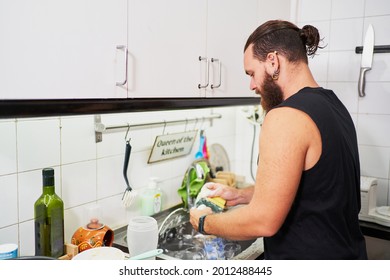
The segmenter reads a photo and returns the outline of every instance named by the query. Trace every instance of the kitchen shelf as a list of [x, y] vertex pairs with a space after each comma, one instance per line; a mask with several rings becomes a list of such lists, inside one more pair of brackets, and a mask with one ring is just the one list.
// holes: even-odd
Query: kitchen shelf
[[0, 119], [11, 118], [42, 117], [93, 114], [122, 113], [152, 111], [174, 110], [185, 109], [196, 109], [212, 107], [244, 106], [247, 105], [256, 105], [260, 103], [260, 98], [256, 97], [245, 97], [241, 98], [235, 97], [229, 98], [154, 98], [120, 99], [50, 99], [30, 100], [0, 100]]

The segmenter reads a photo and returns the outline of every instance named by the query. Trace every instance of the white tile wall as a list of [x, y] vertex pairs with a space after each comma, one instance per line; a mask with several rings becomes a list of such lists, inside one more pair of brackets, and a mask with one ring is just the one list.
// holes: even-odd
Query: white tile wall
[[[363, 114], [373, 114], [390, 115], [390, 82], [386, 82], [374, 83], [368, 82], [366, 85], [366, 91], [371, 93], [363, 98], [359, 99], [359, 112]], [[380, 100], [380, 102], [377, 101]]]
[[359, 105], [358, 95], [356, 94], [357, 88], [357, 84], [352, 82], [328, 82], [328, 87], [332, 89], [337, 95], [340, 100], [342, 101], [349, 111], [351, 113], [357, 113], [358, 111], [358, 103]]
[[[328, 57], [320, 59], [316, 57], [309, 63], [317, 80], [326, 78], [325, 82], [328, 87], [334, 90], [350, 112], [357, 127], [362, 175], [377, 177], [379, 181], [379, 187], [377, 201], [379, 205], [390, 205], [390, 105], [390, 54], [374, 54], [373, 69], [366, 74], [366, 97], [358, 98], [357, 85], [361, 58], [361, 54], [355, 54], [355, 46], [363, 46], [363, 41], [368, 25], [372, 24], [374, 28], [376, 45], [390, 45], [390, 39], [387, 28], [390, 24], [390, 1], [384, 0], [332, 0], [324, 1], [298, 0], [297, 25], [311, 24], [315, 26], [328, 38], [329, 45], [319, 53], [328, 52]], [[329, 34], [325, 27], [329, 26]], [[323, 74], [327, 70], [327, 76]]]
[[367, 17], [373, 16], [388, 15], [390, 14], [390, 5], [389, 1], [385, 0], [366, 0], [365, 3], [365, 11], [364, 15]]
[[60, 163], [60, 121], [58, 117], [53, 119], [35, 119], [19, 120], [17, 123], [17, 149], [18, 171], [21, 172], [36, 169], [41, 169], [50, 166], [58, 166]]
[[357, 45], [361, 45], [362, 39], [362, 32], [361, 32], [364, 22], [363, 18], [351, 18], [353, 19], [331, 20], [330, 32], [331, 36], [330, 37], [329, 50], [332, 51], [349, 50], [353, 50]]
[[5, 227], [1, 228], [0, 229], [0, 243], [2, 244], [7, 243], [11, 243], [18, 244], [19, 238], [18, 229], [18, 225], [16, 224]]
[[346, 0], [336, 1], [332, 0], [332, 9], [331, 18], [334, 19], [351, 18], [358, 17], [360, 18], [364, 16], [364, 4], [368, 1], [362, 0]]
[[87, 127], [93, 127], [94, 123], [93, 117], [90, 116], [86, 117], [73, 117], [61, 118], [61, 164], [67, 164], [82, 161], [88, 160], [92, 160], [96, 158], [96, 146], [91, 144], [96, 139], [91, 129], [84, 129]]
[[87, 161], [70, 164], [62, 166], [62, 197], [66, 208], [71, 208], [80, 205], [92, 202], [97, 200], [96, 173], [96, 161]]
[[[360, 67], [360, 56], [356, 55], [354, 51], [350, 50], [351, 51], [337, 51], [329, 53], [328, 70], [328, 81], [335, 82], [355, 82], [357, 83], [359, 75]], [[368, 81], [368, 74], [367, 79]]]
[[298, 21], [301, 22], [316, 21], [329, 20], [331, 16], [331, 10], [332, 0], [298, 0]]
[[[199, 121], [185, 124], [147, 127], [131, 128], [128, 135], [132, 148], [128, 170], [128, 176], [136, 198], [132, 206], [126, 209], [121, 204], [122, 194], [126, 187], [123, 177], [123, 169], [126, 129], [109, 131], [103, 134], [103, 141], [95, 144], [94, 116], [81, 116], [4, 120], [0, 121], [0, 130], [2, 137], [0, 148], [0, 230], [0, 243], [18, 243], [20, 255], [34, 255], [33, 205], [42, 192], [42, 168], [53, 167], [55, 171], [56, 192], [63, 199], [65, 206], [65, 238], [69, 243], [75, 229], [87, 223], [86, 208], [97, 204], [101, 210], [101, 220], [114, 229], [126, 225], [130, 216], [140, 214], [139, 196], [147, 185], [149, 177], [158, 177], [163, 194], [163, 208], [167, 208], [182, 202], [177, 192], [187, 167], [193, 160], [199, 145], [199, 139], [195, 141], [191, 155], [175, 159], [151, 164], [146, 163], [156, 136], [165, 133], [181, 132], [185, 130], [204, 129], [209, 145], [217, 142], [223, 145], [230, 155], [231, 166], [235, 166], [236, 154], [235, 150], [236, 122], [235, 110], [231, 108], [219, 108], [213, 110], [207, 109], [138, 113], [114, 114], [102, 115], [102, 122], [107, 125], [130, 124], [189, 118], [199, 118]], [[202, 116], [207, 116], [213, 112], [222, 114], [224, 118], [215, 120], [211, 128], [209, 122], [200, 120]], [[240, 154], [240, 161], [244, 162], [246, 158]], [[245, 135], [241, 141], [249, 141]]]
[[321, 52], [320, 50], [320, 52], [313, 57], [314, 58], [309, 58], [309, 66], [311, 70], [313, 75], [318, 82], [324, 82], [328, 80], [328, 67], [329, 53], [327, 52]]
[[17, 189], [17, 178], [16, 173], [12, 175], [0, 176], [0, 193], [2, 194], [0, 197], [0, 203], [1, 207], [5, 210], [1, 215], [0, 224], [0, 228], [13, 224], [17, 224], [18, 220], [18, 212]]
[[16, 146], [16, 125], [15, 121], [10, 121], [8, 122], [1, 122], [0, 125], [1, 144], [0, 147], [0, 175], [15, 173], [17, 169]]

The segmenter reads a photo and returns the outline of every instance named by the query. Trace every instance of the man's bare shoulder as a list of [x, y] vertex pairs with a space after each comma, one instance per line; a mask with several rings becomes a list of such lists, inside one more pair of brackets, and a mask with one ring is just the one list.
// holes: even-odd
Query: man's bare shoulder
[[300, 110], [294, 108], [288, 107], [278, 107], [268, 112], [264, 120], [263, 126], [270, 126], [275, 129], [280, 126], [286, 128], [290, 127], [291, 128], [296, 128], [298, 129], [303, 127], [301, 126], [310, 123], [314, 124], [311, 118], [304, 112]]

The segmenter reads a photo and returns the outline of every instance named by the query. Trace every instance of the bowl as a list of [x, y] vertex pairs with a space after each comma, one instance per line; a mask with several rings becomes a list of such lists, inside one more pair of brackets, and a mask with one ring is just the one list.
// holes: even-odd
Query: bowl
[[98, 247], [90, 249], [81, 252], [73, 257], [72, 260], [123, 260], [125, 259], [125, 255], [120, 249], [113, 247]]

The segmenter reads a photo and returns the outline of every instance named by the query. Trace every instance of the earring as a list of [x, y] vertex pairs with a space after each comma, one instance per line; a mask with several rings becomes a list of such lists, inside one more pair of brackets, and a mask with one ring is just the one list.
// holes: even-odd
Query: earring
[[276, 70], [275, 70], [272, 76], [273, 81], [274, 80], [278, 80], [278, 79], [280, 72], [279, 68]]

